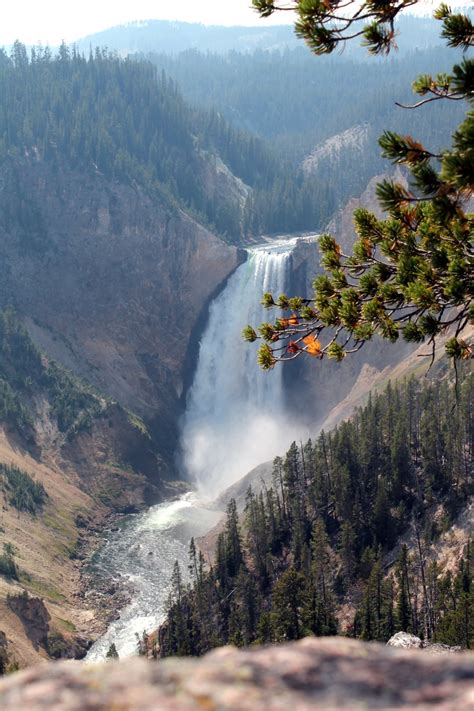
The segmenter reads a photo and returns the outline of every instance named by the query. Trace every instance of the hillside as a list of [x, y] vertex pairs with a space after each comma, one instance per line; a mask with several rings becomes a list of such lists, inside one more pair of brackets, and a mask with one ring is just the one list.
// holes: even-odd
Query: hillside
[[190, 338], [210, 298], [242, 259], [236, 248], [228, 246], [196, 217], [205, 191], [212, 209], [221, 209], [218, 194], [240, 206], [244, 183], [196, 146], [191, 128], [193, 113], [183, 103], [172, 86], [156, 84], [151, 67], [124, 63], [100, 54], [89, 61], [67, 54], [54, 60], [38, 52], [30, 62], [21, 45], [16, 46], [12, 60], [2, 55], [0, 63], [1, 94], [10, 98], [0, 113], [0, 195], [1, 305], [12, 304], [27, 323], [33, 337], [51, 355], [123, 405], [146, 418], [164, 450], [173, 449], [173, 415], [178, 413]]
[[[105, 394], [144, 418], [165, 471], [172, 471], [178, 424], [194, 361], [196, 340], [204, 321], [210, 299], [245, 256], [222, 240], [240, 242], [242, 229], [258, 216], [254, 229], [304, 227], [305, 220], [314, 225], [331, 213], [331, 200], [317, 199], [313, 182], [302, 187], [291, 171], [283, 178], [286, 168], [260, 139], [233, 130], [219, 115], [189, 108], [172, 82], [158, 76], [149, 64], [126, 62], [100, 51], [87, 60], [63, 47], [56, 60], [38, 48], [29, 59], [23, 46], [17, 45], [11, 58], [1, 54], [0, 79], [7, 101], [0, 116], [0, 150], [3, 160], [0, 170], [0, 306], [12, 304], [24, 320], [34, 340], [50, 355]], [[316, 267], [317, 255], [306, 252], [293, 258], [295, 287], [306, 283]], [[348, 392], [345, 383], [328, 396], [331, 407]], [[290, 380], [299, 374], [293, 369]]]
[[473, 431], [470, 413], [473, 379], [467, 372], [456, 394], [447, 379], [422, 385], [414, 377], [395, 385], [389, 383], [382, 393], [370, 396], [367, 404], [335, 429], [299, 445], [294, 442], [284, 457], [274, 459], [272, 483], [254, 493], [249, 487], [242, 530], [235, 501], [229, 500], [225, 527], [217, 536], [214, 565], [206, 570], [203, 556], [190, 547], [191, 588], [186, 589], [178, 566], [173, 574], [173, 591], [167, 619], [159, 631], [157, 647], [149, 646], [160, 656], [201, 654], [211, 648], [230, 643], [240, 646], [341, 633], [370, 640], [387, 641], [399, 628], [430, 640], [469, 648], [474, 642], [472, 624], [473, 587], [472, 574], [472, 506]]
[[[48, 49], [32, 48], [30, 57], [24, 45], [16, 42], [10, 56], [0, 50], [0, 85], [3, 95], [8, 98], [0, 115], [0, 156], [15, 163], [21, 157], [28, 163], [40, 163], [54, 170], [66, 168], [88, 176], [100, 176], [113, 183], [142, 189], [150, 199], [166, 204], [172, 212], [182, 209], [229, 244], [239, 244], [249, 235], [315, 229], [330, 217], [333, 204], [328, 198], [328, 190], [320, 176], [309, 180], [261, 135], [231, 125], [220, 111], [193, 107], [183, 99], [177, 84], [150, 62], [123, 60], [99, 47], [88, 58], [63, 44], [54, 58]], [[19, 228], [33, 233], [37, 248], [41, 246], [45, 220], [35, 202], [19, 216], [24, 200], [22, 185], [15, 186], [17, 201], [3, 216], [8, 225], [20, 217]]]
[[[303, 163], [306, 182], [313, 190], [314, 199], [323, 213], [316, 227], [322, 227], [336, 209], [344, 205], [348, 199], [361, 193], [371, 178], [387, 169], [387, 164], [381, 157], [377, 140], [385, 128], [419, 137], [435, 151], [449, 144], [451, 135], [464, 112], [461, 106], [437, 102], [416, 112], [402, 110], [394, 102], [413, 103], [411, 84], [419, 74], [451, 70], [453, 62], [460, 60], [460, 52], [443, 47], [416, 49], [416, 40], [409, 54], [399, 51], [384, 59], [369, 59], [365, 55], [357, 62], [349, 52], [316, 58], [302, 48], [284, 52], [257, 51], [248, 55], [237, 48], [226, 56], [191, 49], [176, 55], [152, 52], [143, 55], [176, 81], [187, 100], [196, 106], [217, 110], [234, 125], [269, 142], [274, 152], [298, 170]], [[324, 147], [325, 141], [330, 145], [345, 143], [344, 151], [327, 151]], [[364, 140], [348, 143], [345, 137], [364, 132]], [[316, 170], [307, 170], [313, 153], [319, 156]], [[266, 210], [262, 199], [258, 208]]]
[[[0, 580], [1, 631], [6, 634], [10, 658], [22, 666], [49, 656], [82, 655], [122, 595], [86, 595], [83, 562], [110, 512], [134, 510], [176, 492], [166, 481], [176, 476], [173, 459], [182, 394], [193, 341], [210, 299], [242, 259], [242, 254], [198, 221], [190, 193], [205, 184], [214, 206], [220, 205], [216, 192], [240, 205], [244, 184], [221, 162], [209, 157], [204, 147], [194, 148], [193, 113], [184, 106], [172, 85], [157, 86], [151, 67], [127, 66], [101, 52], [88, 62], [64, 49], [54, 60], [47, 50], [39, 50], [29, 58], [24, 47], [17, 43], [10, 58], [2, 51], [0, 58], [1, 107], [0, 112], [0, 430], [1, 547], [2, 573]], [[163, 162], [146, 167], [153, 141]], [[186, 189], [183, 171], [193, 165], [192, 181]], [[41, 621], [31, 640], [30, 621], [32, 615]], [[28, 591], [32, 601], [22, 599], [22, 590]]]
[[100, 631], [114, 602], [113, 595], [101, 613], [97, 599], [84, 597], [85, 587], [82, 563], [105, 519], [113, 511], [129, 511], [141, 506], [149, 499], [159, 499], [174, 490], [164, 480], [164, 471], [150, 436], [139, 419], [73, 376], [36, 347], [11, 309], [0, 312], [0, 501], [2, 511], [0, 531], [0, 615], [2, 632], [6, 635], [8, 654], [11, 661], [22, 666], [53, 656], [83, 656], [91, 637]]
[[[100, 36], [112, 49], [60, 45], [56, 55], [40, 44], [28, 51], [19, 41], [0, 56], [0, 346], [0, 674], [50, 659], [83, 657], [98, 634], [101, 655], [114, 656], [118, 610], [129, 610], [128, 645], [154, 656], [198, 655], [228, 642], [239, 646], [339, 633], [384, 642], [398, 627], [449, 645], [472, 646], [472, 550], [466, 533], [472, 524], [472, 378], [465, 363], [455, 375], [435, 359], [432, 383], [411, 378], [388, 385], [390, 375], [419, 375], [424, 360], [412, 345], [376, 340], [340, 365], [301, 362], [283, 372], [260, 387], [237, 348], [242, 308], [260, 311], [259, 296], [277, 281], [279, 290], [311, 294], [313, 277], [320, 269], [318, 239], [295, 236], [322, 231], [328, 223], [346, 247], [353, 244], [352, 206], [374, 203], [374, 176], [383, 170], [375, 139], [382, 127], [423, 134], [433, 151], [446, 144], [465, 107], [437, 101], [433, 111], [422, 111], [415, 132], [411, 115], [388, 104], [394, 98], [408, 101], [407, 75], [449, 67], [459, 54], [431, 44], [429, 31], [419, 51], [369, 65], [356, 53], [321, 61], [318, 71], [293, 44], [286, 27], [265, 32], [149, 23], [114, 29]], [[217, 486], [224, 481], [226, 461], [256, 444], [254, 457], [281, 412], [281, 437], [311, 428], [318, 439], [293, 444], [287, 453], [248, 475], [265, 478], [265, 486], [243, 492], [241, 482], [231, 494], [226, 521], [208, 537], [208, 552], [217, 533], [214, 564], [208, 568], [193, 542], [190, 549], [191, 588], [175, 565], [167, 620], [156, 635], [137, 637], [135, 624], [158, 624], [169, 589], [163, 577], [178, 553], [186, 557], [187, 532], [206, 519], [180, 477], [205, 476], [214, 456]], [[114, 539], [120, 543], [115, 568], [94, 566], [93, 551]], [[250, 400], [249, 392], [259, 396], [255, 410], [266, 422], [239, 415], [239, 398]], [[229, 436], [220, 461], [213, 438], [220, 424]], [[195, 400], [200, 420], [189, 436], [183, 424]], [[147, 596], [152, 579], [161, 598], [153, 618], [153, 595]], [[203, 376], [193, 402], [191, 385], [201, 364]], [[237, 414], [235, 434], [227, 425], [226, 413]], [[137, 568], [123, 567], [124, 549]], [[358, 325], [359, 316], [350, 313], [344, 324]], [[226, 388], [231, 371], [238, 386]], [[241, 52], [227, 50], [240, 40]], [[315, 340], [312, 355], [323, 355]], [[300, 323], [294, 312], [284, 321]]]

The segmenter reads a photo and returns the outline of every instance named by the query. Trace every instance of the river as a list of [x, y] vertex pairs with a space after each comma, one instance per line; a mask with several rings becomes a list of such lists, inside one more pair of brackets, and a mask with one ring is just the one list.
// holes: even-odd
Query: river
[[177, 559], [186, 577], [190, 537], [203, 535], [219, 521], [223, 514], [200, 500], [195, 493], [187, 493], [177, 500], [156, 505], [144, 512], [125, 517], [113, 530], [109, 531], [103, 548], [94, 556], [91, 567], [96, 575], [113, 580], [116, 584], [133, 588], [132, 601], [120, 612], [120, 617], [111, 624], [106, 632], [91, 648], [87, 656], [87, 661], [97, 661], [104, 658], [111, 643], [115, 644], [120, 657], [134, 655], [137, 651], [137, 636], [157, 628], [165, 614], [171, 576], [174, 564]]

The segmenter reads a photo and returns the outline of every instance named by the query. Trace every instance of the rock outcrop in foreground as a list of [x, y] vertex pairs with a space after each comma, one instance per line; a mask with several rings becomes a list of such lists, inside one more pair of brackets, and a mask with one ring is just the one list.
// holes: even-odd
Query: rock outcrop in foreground
[[3, 711], [16, 711], [20, 709], [58, 711], [112, 709], [116, 710], [157, 709], [161, 711], [184, 711], [199, 709], [209, 711], [335, 711], [341, 709], [397, 709], [449, 711], [474, 710], [474, 653], [433, 656], [420, 651], [398, 650], [342, 638], [306, 639], [299, 642], [247, 651], [239, 651], [227, 647], [215, 651], [200, 660], [170, 659], [155, 663], [138, 659], [94, 665], [72, 662], [43, 665], [11, 676], [0, 683], [0, 706]]

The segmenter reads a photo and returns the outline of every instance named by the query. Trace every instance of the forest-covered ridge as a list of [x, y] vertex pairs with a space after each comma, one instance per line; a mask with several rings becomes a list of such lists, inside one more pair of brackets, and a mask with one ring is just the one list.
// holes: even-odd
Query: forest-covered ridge
[[[297, 48], [300, 44], [291, 25], [265, 26], [255, 15], [255, 26], [233, 26], [205, 25], [197, 23], [149, 19], [116, 26], [77, 40], [78, 48], [87, 52], [91, 46], [106, 46], [123, 54], [156, 51], [174, 54], [193, 48], [206, 52], [214, 52], [222, 55], [234, 50], [241, 52], [251, 52], [257, 49], [284, 51], [288, 48]], [[399, 50], [402, 54], [415, 46], [420, 48], [441, 45], [438, 24], [430, 17], [416, 17], [408, 14], [398, 18], [396, 26], [399, 35], [398, 42]], [[349, 55], [361, 58], [365, 56], [364, 50], [356, 45], [352, 45], [346, 49]]]
[[189, 570], [193, 584], [188, 588], [179, 567], [175, 568], [167, 620], [159, 631], [157, 655], [200, 654], [211, 648], [232, 642], [238, 646], [296, 639], [304, 636], [343, 633], [363, 639], [385, 641], [397, 630], [411, 631], [427, 640], [466, 647], [474, 645], [473, 610], [474, 600], [472, 545], [465, 547], [455, 565], [443, 570], [431, 549], [442, 534], [447, 532], [472, 495], [474, 435], [472, 415], [473, 375], [466, 373], [457, 396], [447, 380], [423, 385], [413, 378], [397, 385], [389, 384], [383, 393], [370, 397], [368, 404], [332, 431], [300, 445], [294, 443], [284, 457], [274, 460], [273, 485], [257, 493], [249, 489], [243, 524], [239, 519], [234, 500], [229, 503], [225, 529], [218, 537], [214, 564], [207, 570], [203, 556], [191, 542]]
[[[318, 226], [324, 201], [315, 199], [316, 180], [306, 185], [304, 176], [281, 161], [263, 139], [234, 128], [218, 113], [190, 107], [180, 95], [177, 85], [150, 63], [126, 60], [99, 48], [87, 58], [63, 45], [54, 58], [47, 48], [33, 48], [30, 56], [23, 45], [16, 43], [10, 55], [0, 51], [0, 90], [5, 99], [0, 108], [0, 156], [13, 174], [16, 160], [28, 159], [45, 161], [52, 166], [101, 173], [111, 180], [138, 185], [150, 194], [190, 211], [203, 223], [215, 229], [229, 241], [239, 241], [244, 233], [258, 225], [258, 231], [297, 230]], [[278, 213], [264, 223], [256, 217], [256, 205], [244, 199], [249, 189], [254, 189], [271, 204], [278, 205]], [[21, 218], [33, 232], [38, 229], [39, 215], [21, 214]], [[223, 172], [227, 171], [234, 182], [233, 190], [218, 189]], [[8, 225], [16, 215], [5, 214], [4, 219]]]
[[[0, 52], [0, 90], [7, 99], [0, 108], [0, 155], [13, 174], [16, 159], [42, 160], [74, 170], [98, 171], [111, 180], [139, 185], [149, 193], [188, 211], [231, 242], [240, 242], [244, 236], [323, 229], [333, 214], [348, 198], [361, 193], [371, 177], [387, 169], [376, 140], [385, 127], [404, 132], [411, 130], [412, 113], [394, 108], [393, 99], [410, 100], [409, 79], [421, 71], [450, 67], [454, 55], [447, 50], [428, 50], [380, 64], [357, 63], [348, 58], [315, 60], [297, 50], [285, 52], [230, 53], [227, 57], [190, 51], [177, 56], [153, 55], [135, 62], [98, 48], [86, 56], [63, 45], [55, 56], [46, 48], [33, 48], [30, 56], [24, 46], [17, 42], [10, 54]], [[416, 114], [417, 129], [432, 149], [447, 145], [463, 109], [440, 103]], [[302, 159], [323, 141], [355, 127], [363, 127], [363, 140], [340, 151], [325, 150], [313, 170], [301, 170]], [[37, 233], [42, 216], [22, 208], [21, 220], [28, 232]], [[219, 189], [223, 171], [228, 171], [232, 189]], [[7, 224], [16, 218], [9, 213], [3, 216]]]
[[[414, 114], [395, 107], [395, 101], [409, 103], [413, 98], [411, 84], [418, 74], [449, 71], [453, 63], [461, 58], [461, 53], [446, 47], [414, 49], [407, 55], [393, 54], [383, 60], [367, 57], [360, 63], [345, 54], [315, 57], [300, 48], [283, 52], [257, 50], [251, 54], [234, 51], [222, 58], [218, 54], [190, 49], [176, 55], [154, 52], [139, 55], [148, 59], [176, 81], [186, 99], [197, 105], [222, 111], [233, 124], [267, 139], [283, 142], [294, 161], [299, 161], [314, 146], [330, 137], [359, 124], [369, 123], [379, 130], [386, 128], [400, 131], [413, 130], [414, 123], [420, 125], [430, 143], [446, 139], [446, 130], [453, 128], [464, 110], [442, 103]], [[451, 115], [451, 127], [447, 122]]]
[[[408, 54], [394, 54], [380, 62], [364, 56], [364, 61], [356, 61], [347, 54], [316, 58], [301, 48], [284, 52], [256, 51], [252, 53], [231, 52], [224, 57], [191, 49], [176, 55], [151, 53], [143, 55], [176, 81], [186, 99], [196, 106], [220, 112], [233, 125], [260, 137], [270, 143], [275, 154], [297, 170], [308, 155], [330, 138], [333, 146], [327, 149], [312, 172], [316, 185], [322, 180], [328, 193], [326, 197], [314, 189], [314, 201], [329, 202], [334, 209], [340, 207], [350, 198], [361, 194], [372, 176], [388, 171], [387, 161], [382, 159], [378, 139], [385, 129], [421, 138], [435, 153], [450, 144], [452, 134], [463, 115], [463, 107], [449, 102], [438, 102], [414, 112], [396, 106], [394, 101], [413, 103], [411, 84], [419, 74], [449, 71], [461, 55], [445, 47], [414, 50]], [[346, 131], [362, 132], [362, 138], [337, 148], [341, 141], [340, 134]], [[259, 203], [254, 212], [260, 216], [266, 213], [267, 203], [254, 192], [253, 199]]]

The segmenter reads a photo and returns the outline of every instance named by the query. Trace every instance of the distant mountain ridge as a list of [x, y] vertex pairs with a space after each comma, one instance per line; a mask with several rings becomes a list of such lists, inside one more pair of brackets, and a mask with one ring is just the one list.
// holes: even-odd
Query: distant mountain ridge
[[[300, 47], [302, 51], [306, 51], [296, 36], [292, 25], [267, 26], [258, 24], [257, 15], [255, 26], [224, 26], [151, 19], [147, 21], [138, 21], [113, 27], [77, 40], [76, 45], [82, 51], [87, 52], [90, 47], [105, 46], [118, 52], [123, 55], [147, 52], [160, 52], [174, 54], [193, 48], [218, 53], [227, 53], [231, 51], [250, 52], [257, 50], [272, 51], [276, 50], [283, 51]], [[439, 24], [431, 18], [408, 16], [404, 16], [399, 20], [397, 28], [400, 32], [398, 43], [400, 52], [404, 53], [413, 48], [424, 48], [444, 44], [439, 36]], [[366, 52], [357, 46], [345, 48], [344, 56], [366, 56]]]
[[234, 50], [249, 52], [259, 49], [271, 50], [297, 47], [300, 43], [294, 34], [292, 26], [287, 25], [268, 27], [263, 26], [245, 27], [206, 26], [201, 24], [161, 20], [150, 20], [148, 21], [139, 21], [117, 26], [79, 39], [76, 44], [81, 51], [88, 51], [90, 46], [104, 46], [117, 51], [122, 55], [154, 51], [174, 54], [192, 48], [220, 53], [224, 53]]

